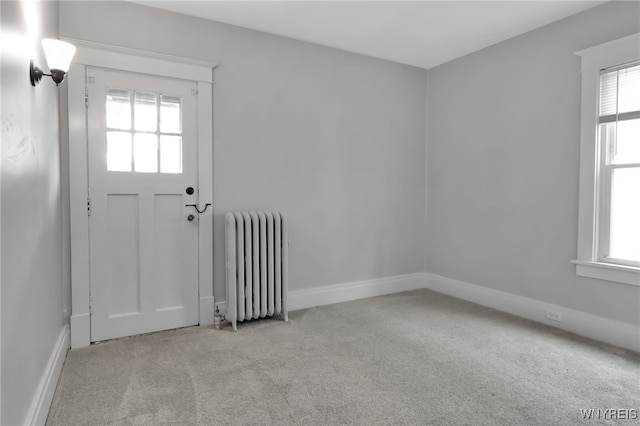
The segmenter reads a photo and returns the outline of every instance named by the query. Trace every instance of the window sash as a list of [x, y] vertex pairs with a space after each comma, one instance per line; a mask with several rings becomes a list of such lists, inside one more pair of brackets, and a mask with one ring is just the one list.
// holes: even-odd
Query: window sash
[[640, 169], [640, 163], [627, 163], [617, 164], [611, 163], [613, 142], [616, 137], [616, 130], [614, 126], [600, 126], [599, 133], [599, 163], [597, 193], [597, 210], [596, 247], [597, 251], [596, 255], [597, 261], [602, 262], [636, 267], [640, 266], [640, 261], [628, 259], [623, 259], [610, 256], [611, 230], [612, 184], [612, 177], [615, 170], [629, 168], [636, 168]]
[[[621, 99], [628, 99], [628, 93], [621, 97], [620, 88], [623, 87], [627, 90], [638, 90], [640, 86], [640, 60], [629, 63], [607, 68], [600, 71], [600, 84], [598, 92], [599, 105], [598, 130], [598, 151], [597, 192], [596, 196], [598, 217], [596, 221], [596, 257], [597, 261], [632, 266], [640, 266], [640, 261], [625, 259], [614, 258], [610, 256], [611, 246], [611, 218], [613, 183], [613, 175], [615, 170], [625, 168], [639, 168], [640, 164], [635, 163], [627, 164], [612, 164], [613, 154], [612, 150], [617, 137], [616, 130], [618, 122], [640, 118], [640, 109], [619, 113]], [[617, 123], [614, 126], [601, 125], [606, 123]]]
[[628, 112], [620, 114], [613, 114], [601, 116], [599, 117], [598, 122], [599, 124], [604, 123], [622, 121], [635, 119], [640, 118], [640, 111], [631, 111], [633, 112]]

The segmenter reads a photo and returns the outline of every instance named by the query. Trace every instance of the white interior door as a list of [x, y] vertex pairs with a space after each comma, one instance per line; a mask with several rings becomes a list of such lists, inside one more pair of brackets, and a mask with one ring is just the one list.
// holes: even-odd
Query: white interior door
[[91, 306], [91, 341], [95, 341], [198, 324], [198, 212], [187, 204], [198, 205], [197, 85], [193, 82], [87, 67], [88, 127], [88, 170], [90, 213], [89, 220], [89, 243]]

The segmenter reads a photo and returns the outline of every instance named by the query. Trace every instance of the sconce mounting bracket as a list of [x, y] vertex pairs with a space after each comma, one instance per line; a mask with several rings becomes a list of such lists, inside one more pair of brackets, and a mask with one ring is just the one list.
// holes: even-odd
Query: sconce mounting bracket
[[38, 82], [42, 79], [43, 73], [41, 69], [36, 66], [35, 65], [33, 60], [31, 60], [30, 63], [30, 77], [31, 85], [35, 87]]

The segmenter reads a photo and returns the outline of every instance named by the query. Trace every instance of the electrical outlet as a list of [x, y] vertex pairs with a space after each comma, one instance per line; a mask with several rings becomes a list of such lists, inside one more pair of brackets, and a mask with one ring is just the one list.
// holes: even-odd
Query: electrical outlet
[[562, 316], [560, 312], [551, 310], [546, 310], [546, 318], [554, 321], [561, 322], [562, 322]]

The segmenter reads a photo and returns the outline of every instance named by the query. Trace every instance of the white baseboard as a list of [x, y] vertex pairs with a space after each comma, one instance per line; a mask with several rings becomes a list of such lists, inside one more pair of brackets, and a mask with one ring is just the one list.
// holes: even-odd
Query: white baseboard
[[[624, 348], [640, 352], [640, 327], [601, 317], [564, 307], [513, 294], [428, 273], [417, 273], [405, 275], [316, 287], [309, 289], [289, 291], [289, 312], [302, 309], [424, 288], [465, 300], [571, 332], [583, 336]], [[549, 320], [546, 316], [547, 309], [560, 313], [562, 317], [562, 322]], [[226, 301], [214, 304], [220, 309], [221, 313], [226, 315]]]
[[58, 380], [66, 357], [67, 352], [70, 347], [70, 337], [69, 326], [64, 326], [59, 335], [39, 384], [24, 422], [25, 425], [45, 425]]
[[[600, 317], [564, 307], [509, 293], [432, 274], [426, 274], [426, 287], [432, 290], [531, 320], [542, 323], [580, 335], [628, 349], [640, 352], [640, 327], [605, 318]], [[560, 313], [562, 318], [561, 322], [549, 320], [546, 316], [547, 309]]]
[[[388, 277], [316, 287], [308, 289], [290, 291], [288, 297], [288, 310], [292, 311], [331, 304], [361, 299], [383, 295], [407, 291], [425, 288], [425, 273], [410, 274]], [[217, 303], [215, 305], [221, 312], [226, 315], [226, 301]]]
[[410, 274], [344, 283], [326, 286], [321, 286], [308, 289], [290, 291], [289, 294], [288, 306], [290, 311], [361, 299], [395, 293], [425, 288], [425, 273], [416, 273]]

